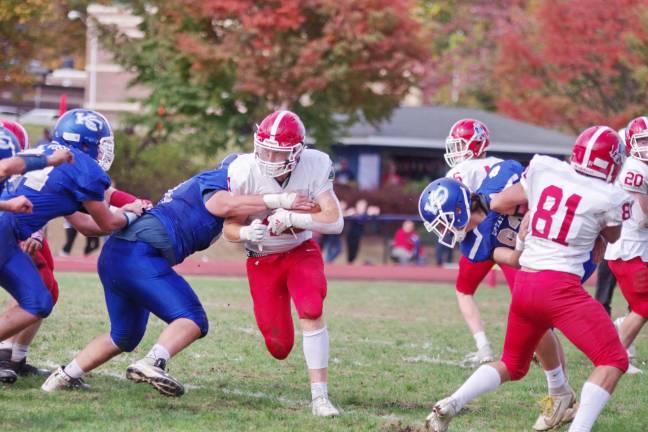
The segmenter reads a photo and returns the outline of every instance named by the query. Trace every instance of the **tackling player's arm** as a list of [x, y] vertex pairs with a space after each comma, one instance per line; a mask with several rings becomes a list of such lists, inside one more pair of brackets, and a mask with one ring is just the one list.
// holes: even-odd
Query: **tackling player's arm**
[[49, 156], [29, 153], [21, 154], [8, 158], [0, 160], [0, 180], [10, 176], [24, 174], [25, 172], [42, 169], [48, 166], [58, 166], [65, 162], [72, 163], [74, 159], [73, 153], [66, 149], [59, 149]]
[[294, 193], [268, 194], [262, 195], [234, 195], [230, 192], [222, 190], [215, 193], [209, 198], [205, 204], [206, 209], [214, 216], [224, 218], [235, 218], [259, 213], [269, 209], [275, 209], [279, 208], [301, 210], [307, 211], [312, 209], [315, 204], [309, 200], [307, 196]]
[[491, 210], [501, 214], [514, 215], [519, 215], [526, 213], [526, 209], [528, 200], [523, 186], [519, 183], [518, 183], [505, 189], [501, 192], [491, 195], [490, 208]]
[[4, 201], [0, 201], [0, 211], [4, 211], [14, 213], [31, 213], [33, 208], [31, 201], [23, 195], [21, 195]]
[[530, 213], [527, 213], [521, 222], [518, 233], [516, 237], [516, 244], [514, 250], [506, 247], [498, 247], [494, 249], [492, 258], [496, 263], [511, 266], [509, 267], [520, 268], [519, 260], [522, 254], [524, 247], [524, 241], [527, 236], [528, 232]]
[[140, 199], [134, 202], [112, 212], [103, 201], [88, 201], [84, 202], [84, 207], [88, 211], [88, 215], [78, 212], [68, 216], [65, 218], [80, 232], [86, 236], [98, 236], [107, 235], [113, 232], [124, 228], [138, 218], [142, 213], [144, 205]]

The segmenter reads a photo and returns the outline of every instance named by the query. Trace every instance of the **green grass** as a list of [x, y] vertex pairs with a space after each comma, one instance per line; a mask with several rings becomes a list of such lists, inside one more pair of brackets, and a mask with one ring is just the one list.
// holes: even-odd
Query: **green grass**
[[[339, 419], [313, 419], [308, 408], [309, 394], [300, 338], [287, 361], [277, 362], [267, 353], [255, 325], [246, 281], [237, 279], [193, 278], [189, 279], [207, 308], [211, 327], [210, 334], [176, 357], [170, 364], [171, 373], [190, 386], [187, 394], [178, 400], [161, 397], [151, 388], [121, 379], [128, 364], [146, 352], [164, 326], [157, 318], [151, 318], [145, 339], [136, 352], [122, 355], [88, 376], [90, 392], [64, 392], [46, 396], [39, 388], [42, 379], [31, 378], [0, 388], [1, 430], [112, 431], [407, 431], [418, 430], [434, 402], [450, 393], [468, 377], [472, 370], [455, 366], [474, 345], [458, 311], [452, 287], [427, 284], [348, 282], [331, 281], [326, 306], [331, 342], [330, 395], [345, 411]], [[29, 354], [32, 362], [43, 365], [66, 363], [93, 338], [109, 328], [100, 283], [95, 275], [59, 274], [62, 296], [52, 316], [46, 321]], [[522, 382], [512, 383], [471, 403], [450, 427], [455, 431], [528, 431], [537, 415], [536, 400], [544, 394], [546, 385], [542, 371], [536, 365]], [[626, 376], [596, 425], [595, 431], [643, 431], [648, 427], [647, 376]], [[501, 347], [509, 298], [508, 290], [482, 288], [477, 295], [493, 345]], [[592, 368], [586, 358], [566, 342], [572, 386], [579, 388]], [[638, 338], [639, 358], [648, 357], [645, 335]], [[623, 310], [620, 293], [616, 293], [615, 313]]]

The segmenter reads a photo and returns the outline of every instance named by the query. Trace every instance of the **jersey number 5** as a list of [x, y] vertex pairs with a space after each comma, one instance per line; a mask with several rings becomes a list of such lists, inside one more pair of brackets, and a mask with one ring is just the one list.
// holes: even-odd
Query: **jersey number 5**
[[[532, 229], [532, 235], [541, 238], [549, 238], [554, 216], [559, 211], [563, 196], [563, 190], [557, 186], [551, 185], [544, 189], [541, 194], [537, 207], [534, 213], [531, 225]], [[566, 211], [564, 219], [560, 227], [560, 230], [557, 236], [550, 240], [568, 247], [567, 236], [575, 215], [576, 209], [583, 197], [577, 194], [571, 194], [565, 202]], [[546, 204], [549, 199], [553, 201], [550, 208], [546, 208]], [[543, 221], [542, 230], [538, 226], [539, 221]]]

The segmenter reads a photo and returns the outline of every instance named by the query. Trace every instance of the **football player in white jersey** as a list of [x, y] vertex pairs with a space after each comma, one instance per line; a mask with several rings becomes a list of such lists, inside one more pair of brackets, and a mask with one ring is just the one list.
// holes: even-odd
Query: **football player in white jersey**
[[[643, 116], [631, 120], [625, 130], [626, 151], [629, 155], [616, 182], [634, 198], [634, 204], [626, 209], [630, 217], [624, 221], [620, 240], [607, 247], [605, 257], [608, 261], [609, 266], [617, 280], [624, 296], [630, 306], [631, 311], [626, 317], [621, 318], [620, 335], [622, 343], [628, 349], [648, 319], [648, 131], [648, 117]], [[631, 366], [636, 373], [641, 371]]]
[[224, 234], [228, 240], [245, 242], [248, 257], [247, 272], [256, 320], [269, 352], [279, 360], [286, 358], [293, 347], [295, 330], [291, 314], [291, 298], [297, 311], [303, 336], [303, 350], [311, 383], [312, 413], [316, 416], [330, 417], [339, 415], [339, 411], [329, 400], [327, 386], [329, 339], [327, 328], [322, 316], [323, 302], [327, 292], [327, 285], [320, 248], [312, 238], [312, 231], [328, 234], [339, 234], [343, 228], [343, 218], [338, 199], [333, 190], [334, 171], [329, 156], [319, 151], [304, 148], [305, 130], [300, 118], [290, 111], [277, 111], [266, 117], [258, 127], [254, 137], [254, 153], [240, 155], [229, 167], [229, 185], [233, 195], [249, 194], [253, 191], [297, 192], [308, 196], [318, 204], [313, 214], [279, 210], [272, 212], [264, 212], [245, 218], [230, 219], [225, 222]]
[[[557, 328], [591, 360], [595, 368], [582, 390], [580, 405], [569, 431], [590, 431], [596, 419], [606, 404], [618, 381], [629, 365], [627, 354], [605, 309], [583, 289], [580, 280], [584, 272], [583, 264], [587, 261], [599, 235], [612, 243], [620, 237], [623, 209], [629, 204], [629, 197], [613, 183], [621, 167], [624, 152], [622, 140], [613, 129], [603, 126], [595, 126], [586, 130], [577, 138], [569, 164], [554, 158], [535, 155], [519, 184], [510, 187], [492, 197], [491, 210], [503, 213], [513, 213], [518, 206], [527, 204], [529, 209], [529, 232], [526, 236], [520, 261], [521, 269], [517, 275], [510, 307], [502, 360], [481, 366], [453, 395], [436, 403], [427, 420], [428, 430], [446, 431], [451, 420], [469, 402], [480, 395], [494, 390], [506, 381], [520, 379], [526, 375], [536, 347], [543, 334], [552, 327]], [[553, 404], [562, 404], [561, 398], [555, 398]]]
[[[489, 172], [492, 166], [502, 161], [500, 158], [486, 156], [486, 151], [491, 142], [488, 129], [483, 122], [473, 119], [461, 119], [452, 126], [446, 140], [446, 152], [444, 156], [447, 163], [451, 168], [445, 176], [463, 182], [473, 193], [479, 188]], [[474, 299], [474, 295], [478, 287], [495, 264], [492, 260], [473, 262], [461, 255], [459, 262], [459, 271], [455, 285], [458, 304], [461, 312], [473, 336], [477, 349], [475, 353], [469, 354], [470, 359], [478, 364], [493, 361], [494, 357], [491, 345], [486, 335], [478, 306]], [[514, 274], [513, 269], [506, 266], [501, 267], [509, 279], [508, 274]]]

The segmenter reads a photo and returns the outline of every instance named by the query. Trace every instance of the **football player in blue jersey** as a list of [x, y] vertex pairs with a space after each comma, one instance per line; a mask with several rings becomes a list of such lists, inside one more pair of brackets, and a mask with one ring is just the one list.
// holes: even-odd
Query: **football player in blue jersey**
[[[168, 191], [161, 201], [136, 222], [125, 229], [112, 235], [103, 248], [98, 263], [99, 275], [103, 284], [111, 327], [110, 332], [96, 338], [80, 352], [72, 362], [51, 374], [41, 388], [48, 392], [68, 388], [87, 388], [81, 376], [121, 353], [134, 350], [144, 336], [150, 312], [169, 324], [145, 357], [127, 367], [126, 377], [132, 381], [149, 383], [161, 393], [168, 396], [182, 396], [185, 387], [165, 370], [169, 359], [198, 339], [208, 334], [208, 321], [203, 306], [189, 284], [171, 268], [195, 252], [206, 249], [221, 236], [224, 218], [243, 216], [275, 208], [309, 210], [315, 205], [305, 197], [292, 193], [234, 196], [228, 190], [228, 166], [238, 155], [231, 155], [216, 169], [200, 173]], [[259, 243], [263, 240], [267, 227], [256, 219], [251, 225], [242, 228], [240, 234], [246, 240]]]
[[[0, 126], [0, 193], [4, 190], [5, 184], [12, 175], [19, 175], [30, 171], [42, 169], [48, 166], [57, 166], [66, 162], [73, 162], [73, 154], [67, 149], [61, 149], [56, 151], [50, 156], [43, 156], [19, 153], [21, 149], [18, 140], [12, 132], [4, 127]], [[18, 196], [5, 201], [0, 201], [0, 211], [6, 211], [14, 213], [27, 213], [32, 211], [32, 203], [25, 196]]]
[[[444, 178], [436, 180], [429, 184], [422, 193], [419, 202], [419, 213], [428, 232], [434, 232], [442, 242], [452, 247], [458, 242], [461, 253], [473, 263], [491, 259], [503, 266], [509, 266], [510, 273], [506, 275], [509, 288], [512, 289], [526, 233], [527, 221], [523, 221], [522, 214], [512, 216], [499, 214], [490, 210], [491, 196], [518, 182], [524, 170], [519, 161], [505, 160], [493, 166], [475, 193], [471, 193], [467, 187], [454, 179]], [[536, 349], [539, 361], [545, 372], [549, 388], [549, 397], [544, 400], [551, 401], [551, 409], [542, 411], [532, 429], [538, 431], [547, 430], [572, 420], [575, 414], [576, 395], [569, 385], [564, 371], [565, 361], [562, 347], [558, 339], [552, 331], [548, 331], [541, 340]], [[585, 279], [591, 275], [596, 266], [592, 263], [587, 263]]]
[[[104, 169], [108, 169], [113, 157], [113, 135], [108, 121], [100, 114], [91, 110], [78, 109], [69, 111], [59, 118], [54, 130], [54, 141], [29, 152], [39, 158], [54, 156], [58, 150], [66, 150], [72, 154], [75, 162], [29, 172], [8, 182], [0, 198], [5, 201], [24, 195], [33, 205], [33, 212], [25, 214], [0, 213], [0, 283], [18, 303], [0, 315], [0, 340], [5, 340], [50, 314], [53, 304], [52, 298], [31, 258], [21, 250], [19, 243], [28, 238], [53, 218], [65, 216], [82, 232], [102, 235], [123, 228], [135, 220], [142, 213], [143, 205], [141, 200], [114, 211], [110, 210], [105, 202], [105, 194], [111, 183]], [[15, 376], [6, 376], [8, 381], [15, 380]]]

